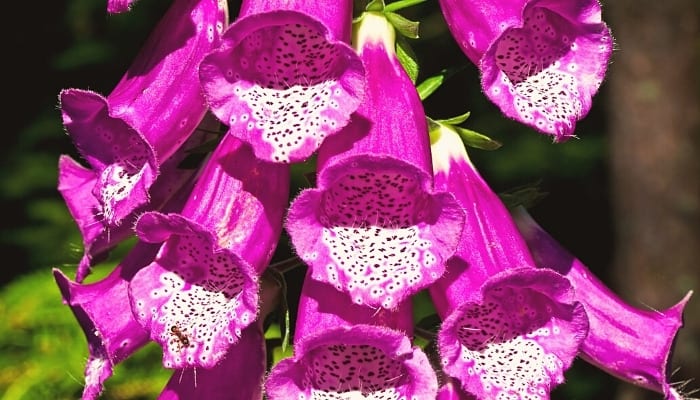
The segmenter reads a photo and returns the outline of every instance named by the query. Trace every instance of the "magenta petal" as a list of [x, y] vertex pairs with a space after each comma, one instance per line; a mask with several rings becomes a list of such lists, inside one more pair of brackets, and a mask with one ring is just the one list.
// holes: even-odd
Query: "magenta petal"
[[514, 216], [539, 266], [559, 272], [570, 280], [576, 291], [576, 297], [583, 305], [590, 320], [590, 330], [582, 345], [582, 358], [612, 375], [632, 383], [664, 394], [667, 399], [676, 399], [678, 395], [669, 383], [668, 376], [673, 344], [678, 331], [683, 324], [682, 317], [683, 309], [690, 297], [690, 292], [677, 304], [667, 310], [641, 310], [630, 306], [608, 288], [583, 264], [566, 250], [538, 225], [523, 208], [519, 208], [514, 212]]
[[[341, 130], [357, 107], [364, 94], [364, 70], [362, 63], [352, 49], [320, 20], [299, 11], [279, 10], [242, 16], [224, 33], [221, 46], [204, 59], [199, 70], [205, 94], [213, 112], [221, 121], [231, 127], [231, 133], [251, 144], [257, 157], [276, 162], [298, 162], [307, 159], [319, 146], [325, 138]], [[346, 17], [345, 21], [349, 26], [352, 9], [344, 5], [336, 10], [329, 6], [326, 19]]]
[[148, 334], [132, 315], [127, 292], [129, 282], [137, 271], [152, 261], [158, 249], [157, 246], [142, 243], [138, 243], [122, 262], [109, 276], [98, 282], [87, 284], [79, 284], [71, 281], [57, 269], [53, 271], [55, 279], [61, 291], [64, 303], [70, 306], [82, 328], [88, 341], [89, 355], [85, 372], [85, 387], [82, 399], [96, 399], [102, 391], [104, 381], [111, 376], [115, 365], [130, 355], [148, 342]]
[[370, 325], [357, 325], [350, 327], [330, 327], [295, 342], [295, 356], [281, 361], [272, 369], [266, 382], [266, 392], [270, 400], [283, 400], [305, 398], [387, 398], [434, 399], [437, 391], [437, 379], [426, 355], [418, 348], [412, 347], [408, 338], [402, 333], [388, 328]]
[[369, 14], [364, 16], [365, 36], [360, 54], [367, 68], [368, 92], [355, 117], [342, 134], [327, 139], [319, 151], [317, 189], [304, 190], [290, 206], [286, 227], [297, 253], [312, 269], [312, 278], [327, 283], [348, 294], [358, 304], [391, 309], [441, 276], [444, 270], [444, 262], [455, 252], [463, 222], [463, 212], [450, 194], [432, 191], [430, 156], [425, 115], [414, 87], [396, 58], [393, 49], [393, 42], [382, 35], [393, 37], [393, 28], [381, 17]]
[[573, 289], [567, 279], [556, 272], [537, 269], [525, 243], [506, 208], [473, 166], [457, 133], [445, 127], [431, 132], [436, 187], [451, 192], [466, 212], [466, 220], [457, 253], [449, 260], [446, 273], [428, 289], [443, 322], [437, 338], [444, 372], [461, 383], [463, 389], [481, 399], [511, 398], [522, 399], [549, 399], [549, 391], [564, 380], [563, 374], [578, 352], [588, 328], [586, 315], [582, 305], [575, 301]]
[[206, 105], [199, 85], [197, 66], [206, 53], [218, 44], [218, 39], [226, 24], [225, 5], [215, 0], [176, 0], [153, 32], [126, 74], [107, 98], [88, 90], [68, 89], [61, 92], [60, 99], [64, 125], [80, 152], [97, 174], [97, 180], [93, 192], [101, 207], [101, 217], [110, 225], [117, 225], [136, 208], [148, 202], [148, 191], [159, 172], [160, 165], [185, 143], [205, 115]]
[[154, 263], [140, 271], [133, 279], [129, 288], [132, 308], [137, 318], [151, 333], [151, 338], [163, 346], [165, 367], [182, 368], [193, 366], [210, 368], [220, 362], [230, 347], [238, 341], [244, 329], [256, 320], [258, 313], [259, 276], [270, 261], [281, 232], [284, 209], [288, 196], [289, 166], [270, 163], [255, 158], [250, 148], [231, 135], [226, 135], [205, 164], [187, 202], [180, 213], [165, 214], [154, 212], [144, 213], [136, 223], [136, 232], [142, 240], [153, 243], [164, 242]]
[[444, 371], [461, 382], [463, 389], [477, 397], [490, 399], [511, 397], [521, 399], [549, 399], [549, 392], [564, 380], [563, 372], [570, 366], [587, 332], [587, 319], [582, 305], [573, 301], [574, 292], [567, 280], [555, 272], [528, 268], [511, 270], [495, 275], [484, 284], [478, 299], [461, 304], [444, 320], [438, 335], [438, 344]]
[[580, 0], [565, 2], [556, 2], [544, 0], [478, 1], [440, 0], [442, 10], [452, 34], [467, 56], [480, 68], [483, 91], [507, 116], [554, 137], [555, 141], [562, 141], [574, 136], [575, 123], [587, 114], [591, 107], [591, 101], [603, 80], [611, 53], [613, 42], [608, 28], [601, 19], [601, 9], [598, 0]]
[[174, 371], [165, 388], [158, 398], [160, 400], [196, 399], [217, 400], [251, 400], [262, 399], [263, 378], [266, 370], [265, 357], [266, 352], [263, 332], [259, 324], [253, 324], [243, 330], [238, 342], [217, 365], [210, 369], [191, 367]]

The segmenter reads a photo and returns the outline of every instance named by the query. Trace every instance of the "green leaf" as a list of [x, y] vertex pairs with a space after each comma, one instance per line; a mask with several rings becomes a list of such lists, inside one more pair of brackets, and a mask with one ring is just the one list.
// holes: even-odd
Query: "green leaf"
[[393, 2], [385, 6], [384, 9], [385, 12], [393, 12], [412, 6], [425, 2], [427, 0], [401, 0], [399, 1]]
[[404, 69], [407, 73], [412, 82], [415, 84], [419, 73], [419, 67], [417, 62], [417, 58], [410, 45], [406, 39], [402, 36], [398, 36], [396, 44], [396, 53], [399, 60]]
[[501, 143], [486, 136], [472, 130], [451, 125], [451, 128], [455, 130], [462, 138], [466, 146], [477, 148], [484, 150], [495, 150], [501, 147], [503, 145]]
[[466, 112], [466, 113], [451, 118], [440, 120], [437, 121], [437, 122], [450, 125], [458, 125], [464, 122], [469, 118], [470, 114], [470, 112]]
[[397, 31], [402, 35], [409, 38], [413, 39], [417, 39], [419, 36], [419, 22], [410, 20], [396, 13], [390, 12], [385, 11], [384, 14], [386, 18]]

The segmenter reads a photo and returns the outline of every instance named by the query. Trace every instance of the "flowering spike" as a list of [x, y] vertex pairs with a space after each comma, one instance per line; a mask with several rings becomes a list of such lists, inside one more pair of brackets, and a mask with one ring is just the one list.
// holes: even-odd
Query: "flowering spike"
[[130, 297], [133, 311], [140, 323], [150, 331], [152, 338], [164, 348], [163, 362], [167, 368], [182, 368], [190, 366], [212, 367], [222, 359], [230, 347], [237, 342], [243, 330], [258, 317], [259, 277], [271, 258], [280, 235], [284, 206], [288, 197], [289, 167], [256, 159], [249, 147], [231, 135], [226, 135], [205, 165], [189, 199], [180, 213], [163, 214], [155, 212], [144, 213], [136, 223], [138, 237], [147, 242], [164, 242], [156, 260], [150, 265], [137, 273], [130, 285]]
[[[225, 4], [216, 0], [176, 0], [159, 23], [122, 79], [107, 97], [91, 91], [78, 89], [64, 89], [59, 96], [64, 126], [82, 157], [88, 162], [93, 177], [62, 159], [63, 169], [59, 177], [59, 189], [64, 196], [84, 235], [85, 256], [79, 268], [79, 281], [87, 274], [93, 256], [113, 245], [109, 232], [124, 224], [133, 225], [133, 214], [150, 203], [153, 195], [151, 190], [167, 159], [171, 159], [193, 133], [205, 114], [206, 105], [201, 93], [196, 67], [206, 53], [216, 46], [227, 21]], [[70, 191], [78, 186], [80, 190], [75, 198]]]
[[627, 304], [609, 289], [577, 259], [561, 246], [534, 221], [524, 208], [518, 207], [514, 212], [514, 217], [517, 224], [540, 267], [556, 271], [566, 276], [575, 288], [577, 299], [583, 303], [590, 322], [590, 330], [582, 345], [581, 357], [605, 371], [623, 380], [664, 394], [666, 399], [680, 399], [669, 383], [667, 373], [672, 353], [672, 347], [677, 333], [683, 323], [682, 318], [683, 309], [692, 292], [688, 293], [679, 303], [666, 310], [640, 310]]
[[413, 294], [436, 280], [444, 272], [444, 261], [452, 255], [457, 244], [463, 221], [463, 213], [450, 194], [433, 192], [425, 115], [416, 91], [393, 53], [393, 29], [383, 17], [367, 12], [362, 19], [357, 49], [367, 68], [368, 93], [352, 121], [341, 135], [327, 138], [319, 152], [317, 188], [304, 190], [290, 206], [286, 227], [298, 254], [313, 269], [312, 278], [328, 283], [349, 294], [355, 303], [391, 309]]
[[410, 305], [408, 301], [399, 306], [395, 311], [373, 309], [351, 303], [347, 297], [325, 284], [314, 280], [307, 274], [300, 298], [299, 313], [295, 333], [294, 357], [280, 361], [271, 371], [266, 383], [266, 393], [271, 400], [330, 398], [405, 399], [434, 399], [437, 391], [437, 378], [425, 354], [418, 348], [412, 347], [407, 335], [412, 335], [412, 318]]
[[114, 366], [129, 356], [148, 342], [148, 334], [132, 315], [129, 305], [127, 287], [134, 274], [153, 260], [158, 249], [155, 245], [139, 242], [127, 256], [114, 270], [110, 275], [98, 282], [87, 284], [79, 284], [71, 281], [58, 269], [53, 270], [54, 277], [61, 291], [64, 303], [70, 306], [86, 336], [88, 342], [89, 356], [85, 371], [85, 385], [82, 400], [97, 399], [103, 388], [103, 383], [112, 375]]
[[347, 43], [353, 1], [345, 0], [329, 3], [315, 2], [312, 7], [300, 1], [262, 2], [249, 0], [242, 3], [240, 17], [224, 34], [221, 46], [204, 59], [200, 68], [200, 75], [205, 94], [213, 112], [220, 120], [231, 128], [230, 132], [253, 146], [256, 156], [262, 159], [283, 163], [292, 163], [307, 160], [327, 136], [335, 134], [344, 127], [362, 99], [364, 91], [364, 70], [361, 61]]
[[592, 100], [604, 78], [613, 43], [608, 27], [601, 19], [601, 8], [598, 0], [553, 1], [537, 0], [483, 1], [439, 0], [449, 28], [463, 51], [480, 70], [482, 90], [507, 116], [554, 137], [554, 141], [563, 141], [573, 136], [576, 122], [589, 112]]
[[448, 261], [447, 270], [442, 278], [428, 288], [436, 308], [443, 321], [438, 337], [438, 346], [444, 371], [460, 382], [465, 391], [479, 398], [549, 399], [549, 391], [564, 380], [563, 373], [571, 364], [588, 329], [586, 316], [582, 305], [575, 301], [572, 287], [564, 277], [553, 271], [537, 269], [506, 208], [483, 180], [469, 160], [464, 146], [453, 130], [441, 126], [433, 135], [433, 158], [436, 188], [450, 191], [465, 210], [467, 219], [455, 257]]

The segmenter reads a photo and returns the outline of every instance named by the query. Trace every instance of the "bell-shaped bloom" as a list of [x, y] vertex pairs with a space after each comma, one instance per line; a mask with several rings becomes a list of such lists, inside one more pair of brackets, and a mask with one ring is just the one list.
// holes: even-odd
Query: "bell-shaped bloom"
[[589, 112], [592, 100], [604, 78], [613, 45], [609, 29], [601, 19], [601, 7], [598, 0], [553, 1], [549, 0], [440, 0], [444, 17], [452, 34], [463, 51], [480, 70], [482, 90], [501, 110], [506, 116], [553, 136], [555, 141], [563, 141], [573, 136], [576, 122]]
[[438, 347], [444, 372], [459, 381], [466, 392], [480, 399], [512, 398], [519, 399], [548, 399], [550, 390], [564, 381], [563, 372], [570, 366], [587, 332], [587, 319], [582, 305], [575, 301], [573, 289], [567, 279], [554, 271], [537, 269], [506, 208], [483, 180], [469, 160], [459, 137], [454, 131], [444, 127], [434, 132], [433, 149], [436, 188], [450, 191], [466, 211], [466, 220], [458, 250], [448, 264], [444, 276], [429, 288], [436, 309], [443, 322], [438, 333]]
[[137, 271], [151, 263], [157, 252], [159, 246], [139, 242], [110, 275], [100, 281], [89, 284], [81, 284], [70, 281], [60, 270], [54, 269], [54, 277], [61, 291], [64, 302], [71, 308], [87, 338], [89, 353], [85, 371], [85, 383], [82, 400], [97, 399], [102, 391], [105, 380], [112, 376], [114, 366], [132, 354], [147, 343], [149, 339], [148, 333], [134, 318], [129, 305], [128, 290], [128, 283]]
[[176, 0], [156, 27], [125, 75], [107, 97], [88, 90], [64, 89], [59, 95], [64, 127], [91, 169], [87, 170], [63, 157], [58, 187], [79, 188], [75, 194], [72, 190], [62, 191], [71, 210], [82, 209], [76, 217], [82, 231], [91, 231], [86, 239], [88, 256], [84, 263], [89, 264], [91, 241], [102, 231], [114, 230], [122, 224], [132, 225], [128, 219], [136, 209], [148, 203], [151, 195], [149, 191], [159, 174], [161, 165], [173, 155], [190, 137], [206, 113], [206, 104], [200, 89], [197, 67], [205, 55], [217, 45], [227, 22], [226, 4], [216, 0]]
[[409, 338], [412, 334], [412, 313], [409, 301], [404, 302], [394, 310], [373, 309], [363, 305], [353, 304], [348, 297], [327, 284], [314, 280], [307, 274], [301, 293], [298, 311], [299, 316], [294, 334], [294, 356], [280, 361], [271, 371], [265, 385], [267, 396], [270, 400], [309, 399], [435, 399], [437, 388], [437, 378], [424, 352], [420, 349], [412, 346]]
[[528, 245], [539, 267], [556, 271], [568, 278], [576, 290], [576, 298], [583, 304], [589, 319], [590, 329], [581, 349], [580, 357], [616, 377], [632, 383], [664, 394], [666, 399], [681, 399], [680, 395], [670, 385], [668, 379], [673, 344], [677, 333], [682, 325], [682, 315], [684, 307], [690, 297], [690, 293], [676, 305], [665, 310], [641, 310], [627, 304], [608, 288], [579, 260], [562, 247], [559, 243], [540, 227], [522, 207], [514, 210], [514, 218]]
[[194, 188], [181, 212], [166, 214], [153, 211], [141, 215], [135, 227], [140, 240], [152, 243], [163, 243], [154, 262], [139, 271], [131, 281], [129, 290], [132, 309], [137, 319], [163, 348], [163, 363], [167, 368], [182, 368], [192, 366], [211, 368], [223, 358], [229, 348], [238, 341], [244, 329], [256, 320], [258, 313], [259, 277], [270, 261], [280, 236], [285, 206], [289, 195], [289, 166], [262, 161], [254, 156], [250, 147], [231, 135], [225, 135], [202, 169]]
[[326, 282], [349, 294], [355, 303], [390, 309], [440, 277], [444, 270], [444, 263], [455, 251], [464, 220], [463, 212], [450, 194], [433, 190], [432, 173], [425, 115], [415, 88], [394, 54], [394, 31], [383, 16], [367, 13], [362, 18], [357, 41], [359, 53], [367, 70], [367, 94], [352, 121], [341, 134], [326, 139], [318, 154], [317, 188], [303, 190], [290, 206], [286, 226], [298, 255], [311, 267], [313, 279]]
[[231, 346], [226, 355], [217, 365], [210, 369], [191, 367], [175, 370], [163, 391], [157, 399], [161, 400], [195, 399], [218, 400], [263, 400], [263, 380], [265, 375], [267, 362], [263, 323], [267, 315], [277, 307], [281, 293], [281, 287], [264, 275], [261, 280], [260, 313], [259, 319], [241, 331], [241, 336], [235, 346]]
[[347, 123], [351, 114], [355, 111], [364, 94], [364, 70], [360, 60], [349, 45], [353, 1], [349, 0], [325, 2], [243, 0], [238, 20], [224, 34], [221, 45], [205, 58], [201, 65], [200, 75], [205, 94], [212, 111], [222, 122], [230, 127], [230, 133], [251, 144], [257, 157], [274, 162], [289, 163], [303, 161], [316, 151], [324, 138], [340, 131]]

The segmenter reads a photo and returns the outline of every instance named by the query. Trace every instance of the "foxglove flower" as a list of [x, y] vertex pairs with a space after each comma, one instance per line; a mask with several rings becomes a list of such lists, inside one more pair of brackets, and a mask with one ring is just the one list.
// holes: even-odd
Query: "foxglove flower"
[[362, 63], [348, 44], [353, 1], [347, 0], [330, 2], [268, 1], [244, 0], [242, 4], [239, 18], [225, 33], [220, 47], [213, 51], [201, 64], [200, 75], [205, 94], [213, 112], [222, 122], [229, 126], [232, 134], [251, 144], [257, 157], [275, 162], [290, 163], [306, 160], [316, 150], [324, 138], [341, 130], [357, 107], [364, 93], [364, 72]]
[[455, 251], [463, 223], [463, 212], [450, 194], [433, 191], [432, 173], [425, 115], [415, 88], [394, 54], [394, 30], [382, 16], [366, 12], [359, 27], [358, 50], [367, 70], [367, 95], [343, 133], [326, 139], [318, 154], [317, 188], [304, 190], [290, 206], [286, 226], [298, 255], [311, 267], [313, 279], [328, 283], [349, 294], [355, 303], [392, 309], [409, 296], [433, 282], [443, 274], [445, 262]]
[[672, 354], [672, 347], [677, 333], [683, 323], [682, 318], [683, 309], [690, 297], [690, 293], [676, 305], [663, 311], [637, 309], [627, 304], [609, 289], [589, 271], [587, 267], [567, 251], [539, 226], [524, 209], [519, 208], [514, 211], [514, 217], [539, 267], [556, 271], [567, 277], [575, 288], [577, 299], [583, 304], [589, 319], [590, 329], [581, 349], [582, 358], [615, 376], [632, 383], [664, 394], [666, 399], [681, 399], [680, 395], [669, 385], [668, 378], [669, 364]]
[[263, 325], [264, 318], [278, 305], [281, 292], [280, 286], [264, 276], [261, 280], [261, 287], [260, 315], [257, 321], [243, 329], [237, 343], [229, 349], [226, 355], [217, 365], [210, 369], [191, 367], [175, 370], [163, 391], [157, 399], [161, 400], [196, 399], [217, 400], [261, 400], [263, 396], [263, 381], [266, 370], [266, 350]]
[[128, 219], [134, 211], [148, 203], [150, 198], [149, 190], [160, 173], [160, 166], [185, 143], [205, 115], [206, 105], [201, 93], [197, 71], [197, 66], [207, 52], [217, 45], [227, 22], [227, 11], [224, 3], [214, 0], [176, 0], [155, 29], [127, 73], [107, 97], [91, 91], [76, 89], [64, 89], [59, 96], [64, 125], [81, 155], [90, 166], [90, 170], [83, 169], [66, 157], [62, 158], [59, 185], [71, 210], [86, 236], [86, 256], [82, 262], [78, 277], [89, 267], [93, 241], [110, 241], [109, 231], [124, 223], [131, 225]]
[[164, 214], [152, 211], [141, 215], [135, 227], [140, 240], [151, 243], [163, 243], [154, 262], [137, 273], [130, 283], [129, 293], [133, 312], [138, 320], [150, 333], [151, 338], [163, 347], [163, 364], [170, 369], [192, 366], [211, 368], [223, 358], [229, 348], [237, 342], [245, 328], [256, 320], [258, 313], [259, 277], [271, 259], [279, 238], [289, 187], [289, 166], [265, 162], [256, 158], [249, 147], [232, 135], [225, 135], [205, 165], [181, 213]]
[[613, 43], [608, 27], [601, 19], [601, 8], [598, 0], [553, 1], [541, 0], [478, 1], [474, 0], [439, 0], [449, 28], [462, 50], [480, 70], [482, 90], [501, 110], [506, 116], [553, 136], [555, 141], [563, 141], [573, 136], [576, 122], [587, 114], [591, 107], [592, 99], [604, 78]]
[[412, 336], [412, 313], [409, 302], [404, 302], [394, 310], [374, 310], [365, 306], [352, 303], [349, 298], [325, 283], [311, 279], [307, 274], [301, 293], [295, 332], [294, 357], [282, 360], [272, 369], [265, 385], [269, 400], [308, 399], [353, 399], [357, 398], [378, 399], [435, 399], [437, 388], [437, 378], [425, 354], [418, 348], [412, 347], [408, 336]]
[[443, 322], [438, 334], [438, 346], [444, 372], [459, 381], [465, 391], [481, 399], [509, 398], [514, 399], [548, 399], [551, 389], [564, 381], [563, 372], [570, 366], [587, 332], [587, 319], [582, 305], [574, 300], [574, 292], [566, 278], [553, 271], [537, 269], [506, 208], [479, 175], [469, 159], [458, 135], [450, 129], [444, 127], [433, 132], [433, 155], [436, 188], [449, 190], [466, 211], [466, 223], [456, 255], [450, 260], [444, 276], [429, 288], [436, 309]]
[[137, 271], [152, 262], [158, 249], [156, 245], [139, 242], [119, 265], [103, 280], [89, 284], [81, 284], [70, 281], [60, 270], [54, 269], [54, 277], [61, 291], [64, 303], [70, 306], [86, 336], [88, 342], [89, 354], [85, 371], [85, 385], [82, 400], [97, 399], [102, 391], [104, 382], [112, 375], [114, 367], [148, 342], [149, 338], [148, 332], [136, 321], [132, 314], [127, 291], [128, 283]]

